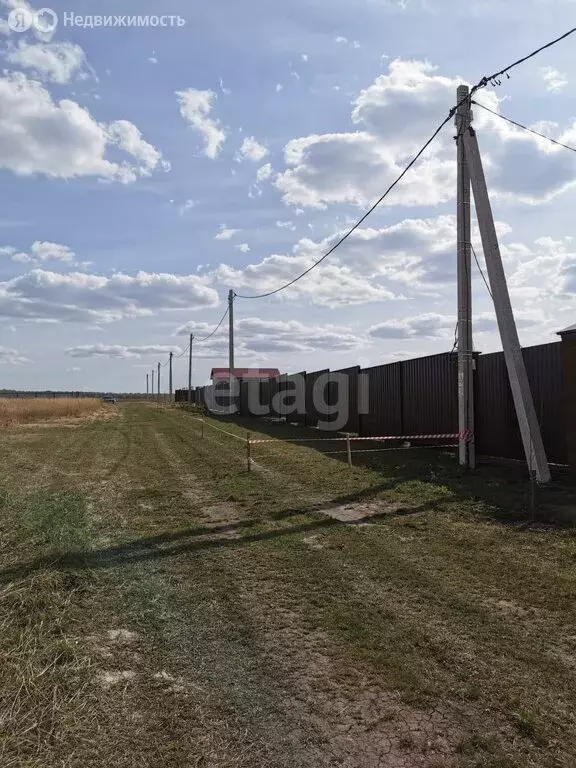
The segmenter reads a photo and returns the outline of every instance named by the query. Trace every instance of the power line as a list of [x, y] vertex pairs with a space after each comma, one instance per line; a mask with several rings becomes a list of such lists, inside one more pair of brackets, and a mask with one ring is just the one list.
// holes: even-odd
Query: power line
[[264, 298], [274, 295], [291, 286], [307, 275], [320, 264], [347, 240], [374, 211], [405, 176], [445, 126], [454, 116], [459, 106], [472, 98], [476, 92], [490, 84], [495, 85], [501, 85], [500, 77], [505, 74], [509, 78], [509, 72], [514, 68], [568, 37], [576, 31], [575, 27], [558, 37], [492, 75], [483, 77], [476, 85], [472, 87], [468, 95], [452, 108], [448, 116], [439, 126], [428, 140], [401, 173], [382, 195], [360, 219], [318, 260], [296, 278], [274, 290], [256, 295], [248, 295], [234, 294], [234, 296], [243, 299], [257, 299]]
[[470, 243], [471, 248], [478, 268], [490, 296], [493, 300], [493, 295], [490, 287], [483, 270], [481, 266], [473, 245], [474, 244]]
[[533, 129], [506, 116], [501, 114], [478, 102], [474, 101], [472, 103], [478, 106], [505, 121], [517, 127], [529, 132], [554, 144], [574, 152], [576, 152], [576, 148], [563, 143]]
[[576, 27], [571, 29], [559, 37], [549, 42], [503, 69], [493, 75], [483, 78], [472, 90], [471, 95], [478, 90], [489, 84], [501, 85], [499, 78], [505, 74], [509, 77], [509, 72], [514, 68], [539, 54], [543, 51], [551, 47], [565, 39], [576, 32]]
[[174, 355], [174, 359], [178, 359], [182, 358], [185, 354], [187, 354], [190, 348], [190, 343], [184, 351], [183, 351], [178, 355]]
[[201, 339], [194, 339], [195, 343], [200, 343], [208, 340], [214, 336], [221, 326], [225, 319], [228, 314], [229, 308], [228, 306], [223, 316], [218, 324], [211, 334]]
[[272, 291], [257, 295], [250, 296], [235, 294], [236, 297], [244, 299], [251, 299], [264, 298], [275, 294], [289, 287], [307, 275], [320, 264], [351, 236], [354, 231], [367, 219], [404, 177], [438, 135], [444, 127], [452, 118], [452, 114], [449, 114], [401, 173], [388, 188], [385, 192], [357, 222], [315, 263], [305, 271], [288, 283]]

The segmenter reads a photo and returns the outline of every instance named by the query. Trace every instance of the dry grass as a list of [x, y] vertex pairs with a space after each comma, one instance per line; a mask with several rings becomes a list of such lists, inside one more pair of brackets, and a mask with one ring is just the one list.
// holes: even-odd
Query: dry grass
[[[0, 768], [181, 768], [534, 768], [576, 767], [576, 571], [576, 537], [573, 525], [552, 525], [552, 518], [576, 519], [574, 486], [558, 482], [537, 491], [540, 524], [528, 513], [526, 476], [490, 467], [462, 477], [451, 457], [423, 451], [354, 454], [354, 469], [308, 444], [256, 444], [254, 471], [247, 473], [243, 443], [206, 426], [203, 440], [199, 424], [181, 409], [124, 403], [108, 410], [115, 419], [84, 418], [73, 429], [64, 424], [4, 430], [0, 440]], [[232, 432], [290, 436], [289, 426], [206, 421]], [[315, 435], [297, 427], [295, 437]]]
[[77, 418], [94, 413], [102, 408], [102, 402], [96, 398], [33, 398], [28, 399], [0, 399], [0, 425], [6, 426], [67, 418]]

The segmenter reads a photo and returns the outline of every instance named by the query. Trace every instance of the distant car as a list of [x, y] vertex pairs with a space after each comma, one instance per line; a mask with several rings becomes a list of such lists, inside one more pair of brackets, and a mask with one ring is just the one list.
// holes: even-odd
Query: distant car
[[116, 398], [112, 396], [103, 396], [102, 401], [106, 403], [115, 404], [118, 402], [118, 398]]

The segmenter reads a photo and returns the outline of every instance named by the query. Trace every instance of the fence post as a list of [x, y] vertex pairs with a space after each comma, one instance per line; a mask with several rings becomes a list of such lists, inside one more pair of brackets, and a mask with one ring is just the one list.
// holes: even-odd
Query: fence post
[[204, 438], [204, 416], [202, 413], [201, 422], [201, 438]]
[[348, 432], [346, 435], [347, 446], [347, 450], [348, 464], [351, 469], [352, 467], [352, 457], [351, 444], [350, 435]]
[[252, 465], [251, 456], [251, 434], [248, 430], [247, 435], [247, 468], [249, 473], [251, 470], [251, 463]]

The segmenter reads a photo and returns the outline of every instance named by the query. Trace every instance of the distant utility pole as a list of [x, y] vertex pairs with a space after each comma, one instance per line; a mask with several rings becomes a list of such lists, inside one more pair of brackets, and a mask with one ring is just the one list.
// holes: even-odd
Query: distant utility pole
[[154, 370], [152, 370], [151, 375], [152, 378], [151, 379], [152, 386], [151, 393], [153, 397], [154, 395], [154, 380], [155, 374]]
[[146, 394], [149, 395], [149, 374], [146, 374]]
[[230, 376], [232, 376], [235, 365], [234, 360], [234, 291], [230, 289], [228, 298], [229, 308], [229, 362]]
[[158, 362], [157, 367], [157, 397], [158, 403], [160, 400], [160, 394], [161, 372], [161, 366], [160, 362]]
[[170, 399], [172, 398], [173, 392], [173, 352], [170, 352], [169, 357], [169, 391]]
[[540, 483], [547, 483], [551, 478], [549, 467], [520, 344], [509, 294], [481, 158], [475, 131], [470, 125], [463, 133], [464, 150], [468, 165], [478, 221], [501, 340], [508, 371], [508, 375], [528, 466]]
[[470, 106], [468, 86], [462, 85], [457, 88], [457, 111], [455, 119], [457, 131], [457, 271], [458, 297], [458, 405], [460, 438], [459, 443], [459, 462], [461, 466], [475, 469], [474, 410], [474, 366], [472, 320], [471, 234], [470, 179], [464, 144], [464, 131], [468, 130], [472, 117]]
[[188, 403], [191, 404], [192, 400], [192, 372], [193, 350], [193, 345], [194, 335], [190, 333], [189, 356], [188, 384]]

